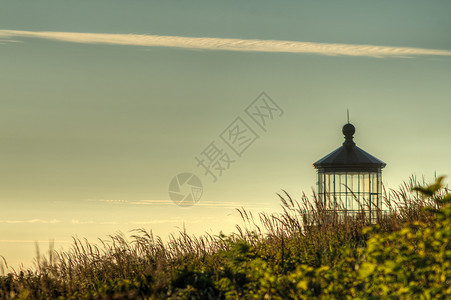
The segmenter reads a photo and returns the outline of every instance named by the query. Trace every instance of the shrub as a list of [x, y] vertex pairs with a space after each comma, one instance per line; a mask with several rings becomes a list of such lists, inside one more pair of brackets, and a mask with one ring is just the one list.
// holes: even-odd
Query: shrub
[[165, 244], [150, 232], [139, 229], [129, 242], [121, 235], [113, 236], [99, 247], [75, 238], [73, 247], [69, 251], [61, 252], [53, 251], [48, 258], [40, 258], [36, 269], [21, 270], [0, 277], [0, 298], [5, 299], [166, 299], [340, 299], [397, 298], [404, 299], [443, 299], [451, 296], [451, 196], [448, 189], [444, 187], [440, 176], [434, 184], [421, 186], [412, 180], [398, 191], [390, 191], [384, 195], [391, 212], [374, 227], [358, 219], [346, 219], [342, 221], [325, 221], [328, 217], [324, 209], [316, 199], [310, 202], [304, 195], [298, 203], [287, 194], [281, 197], [283, 214], [260, 214], [258, 223], [249, 211], [239, 210], [244, 221], [245, 227], [237, 226], [238, 233], [227, 235], [220, 234], [216, 236], [206, 235], [199, 237], [190, 236], [184, 231]]

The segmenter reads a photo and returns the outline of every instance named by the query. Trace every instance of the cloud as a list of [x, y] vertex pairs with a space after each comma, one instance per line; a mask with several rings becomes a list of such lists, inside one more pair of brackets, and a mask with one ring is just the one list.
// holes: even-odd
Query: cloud
[[310, 53], [324, 55], [336, 56], [340, 55], [345, 56], [386, 57], [408, 57], [420, 55], [428, 55], [451, 56], [451, 50], [446, 50], [430, 49], [406, 47], [396, 47], [372, 45], [363, 45], [328, 43], [320, 43], [293, 41], [248, 39], [215, 38], [199, 37], [164, 36], [156, 35], [125, 34], [86, 33], [68, 32], [58, 32], [42, 31], [38, 32], [30, 31], [6, 30], [0, 30], [0, 37], [7, 38], [37, 38], [76, 43], [91, 44], [128, 45], [133, 46], [166, 47], [192, 49], [255, 52], [290, 53]]
[[60, 221], [55, 219], [51, 220], [33, 219], [30, 219], [28, 220], [0, 220], [0, 223], [13, 224], [32, 224], [36, 223], [43, 224], [54, 224], [62, 222]]
[[0, 240], [0, 243], [39, 243], [49, 243], [49, 241], [56, 243], [71, 243], [74, 241], [68, 240], [51, 240], [53, 239], [47, 240], [28, 240], [10, 239], [2, 239], [4, 240]]
[[93, 202], [100, 202], [114, 204], [121, 204], [128, 203], [128, 201], [127, 200], [117, 199], [86, 199], [86, 201]]
[[[212, 201], [204, 200], [200, 199], [196, 204], [195, 202], [194, 207], [205, 207], [212, 208], [217, 207], [233, 209], [244, 207], [249, 208], [253, 207], [258, 208], [264, 208], [268, 206], [268, 203], [263, 203], [243, 202], [221, 201]], [[129, 201], [128, 204], [143, 205], [176, 205], [172, 200], [139, 200], [137, 201]]]
[[[249, 209], [254, 208], [261, 209], [269, 208], [273, 207], [268, 203], [250, 202], [226, 201], [216, 201], [206, 200], [200, 199], [199, 202], [195, 203], [193, 207], [218, 208], [223, 208], [234, 209], [243, 207]], [[120, 204], [133, 205], [165, 205], [176, 206], [175, 202], [169, 199], [134, 200], [114, 199], [86, 199], [86, 201], [93, 202], [99, 202], [107, 204], [116, 205]], [[86, 222], [96, 223], [93, 221], [85, 221], [76, 223], [77, 220], [72, 220], [72, 223], [77, 224], [89, 224]], [[186, 206], [189, 208], [190, 206]]]
[[0, 44], [15, 43], [22, 43], [22, 41], [14, 40], [10, 39], [6, 39], [4, 40], [0, 39]]
[[89, 224], [106, 225], [114, 225], [118, 224], [118, 222], [112, 221], [95, 221], [91, 220], [85, 221], [81, 221], [77, 219], [72, 219], [71, 223], [74, 224], [84, 225]]
[[176, 223], [181, 224], [192, 224], [203, 223], [208, 222], [208, 224], [215, 223], [222, 223], [230, 221], [232, 219], [228, 218], [214, 217], [209, 216], [207, 217], [196, 217], [189, 219], [176, 218], [164, 219], [151, 220], [141, 221], [131, 221], [130, 224], [137, 225], [143, 225], [164, 224]]
[[143, 225], [160, 224], [177, 223], [181, 223], [185, 221], [182, 219], [159, 219], [159, 220], [141, 221], [131, 221], [130, 223], [134, 225]]

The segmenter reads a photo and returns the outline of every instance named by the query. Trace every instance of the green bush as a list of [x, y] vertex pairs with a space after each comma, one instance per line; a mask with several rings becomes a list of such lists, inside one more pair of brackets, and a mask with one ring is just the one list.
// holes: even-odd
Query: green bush
[[[393, 191], [390, 197], [396, 197], [398, 205], [388, 217], [380, 219], [377, 225], [371, 226], [363, 221], [352, 219], [339, 222], [324, 222], [325, 212], [314, 198], [313, 204], [304, 197], [299, 204], [286, 195], [287, 199], [282, 198], [284, 213], [279, 215], [260, 214], [261, 224], [256, 225], [251, 214], [245, 211], [240, 211], [247, 227], [238, 227], [238, 234], [192, 237], [183, 232], [165, 244], [148, 232], [141, 230], [130, 243], [122, 236], [114, 236], [100, 247], [76, 240], [72, 249], [65, 252], [53, 252], [48, 259], [41, 258], [37, 270], [25, 270], [0, 276], [0, 299], [7, 299], [255, 299], [446, 299], [451, 297], [451, 195], [439, 177], [433, 185], [425, 186], [411, 183], [408, 190]], [[305, 225], [305, 211], [312, 215], [315, 222]]]

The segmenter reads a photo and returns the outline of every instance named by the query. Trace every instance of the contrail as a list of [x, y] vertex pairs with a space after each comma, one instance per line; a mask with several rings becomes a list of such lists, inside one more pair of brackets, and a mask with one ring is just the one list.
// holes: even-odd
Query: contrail
[[251, 52], [290, 53], [305, 53], [335, 56], [391, 57], [408, 57], [422, 55], [451, 56], [451, 50], [446, 50], [404, 47], [396, 47], [372, 45], [362, 45], [346, 44], [272, 40], [195, 37], [168, 36], [136, 34], [116, 34], [94, 33], [61, 32], [41, 31], [37, 32], [31, 31], [5, 30], [0, 30], [0, 37], [7, 38], [37, 38], [75, 43], [90, 44], [127, 45], [133, 46], [164, 47], [192, 49]]

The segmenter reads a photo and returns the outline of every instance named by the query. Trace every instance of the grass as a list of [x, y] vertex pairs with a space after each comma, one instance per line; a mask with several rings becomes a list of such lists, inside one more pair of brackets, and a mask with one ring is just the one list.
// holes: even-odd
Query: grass
[[[378, 212], [378, 225], [370, 224], [367, 218], [341, 218], [330, 214], [316, 197], [309, 199], [305, 196], [296, 201], [287, 194], [280, 195], [283, 213], [273, 214], [262, 213], [256, 216], [243, 209], [237, 209], [243, 220], [234, 234], [191, 236], [185, 230], [171, 236], [167, 243], [144, 229], [137, 230], [128, 238], [122, 235], [115, 235], [95, 246], [86, 240], [74, 238], [72, 249], [65, 251], [50, 251], [46, 257], [37, 257], [36, 268], [19, 270], [0, 277], [0, 299], [165, 299], [229, 299], [254, 298], [258, 299], [375, 298], [445, 298], [451, 291], [451, 250], [449, 242], [451, 233], [450, 190], [443, 186], [441, 177], [433, 184], [428, 186], [412, 177], [397, 190], [384, 190], [383, 197], [389, 213]], [[3, 269], [7, 266], [5, 261], [0, 264]]]

